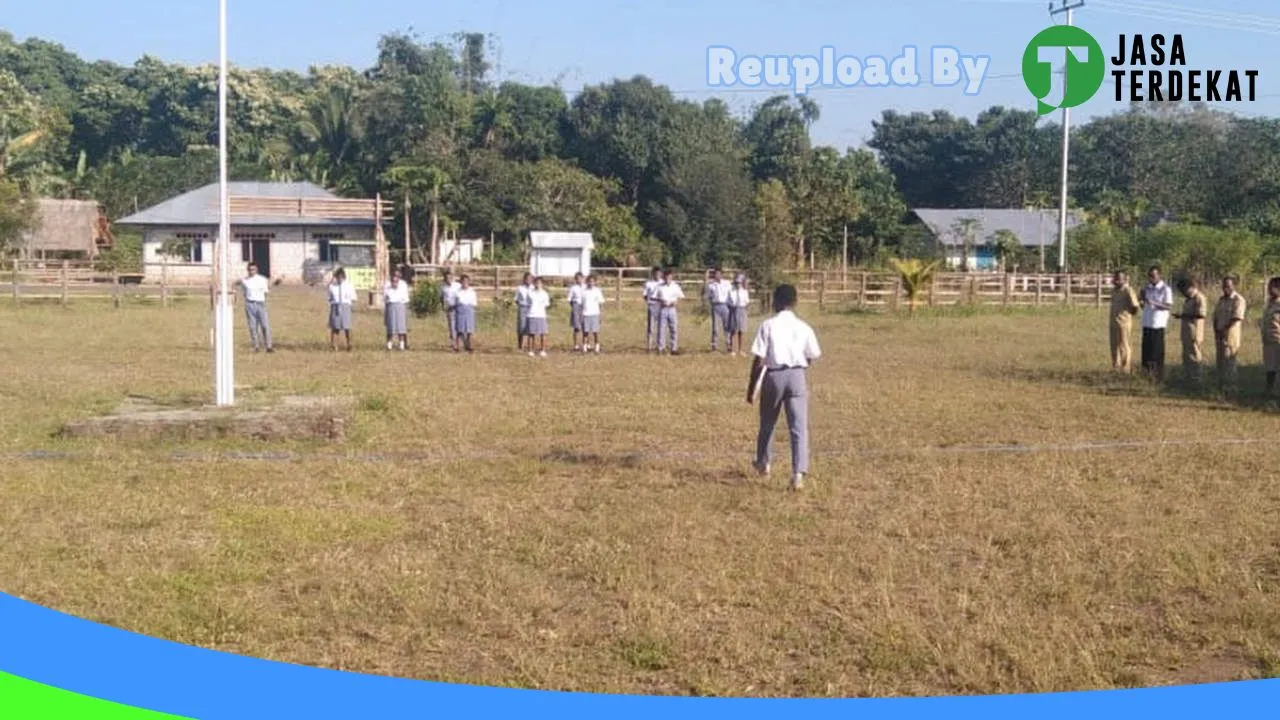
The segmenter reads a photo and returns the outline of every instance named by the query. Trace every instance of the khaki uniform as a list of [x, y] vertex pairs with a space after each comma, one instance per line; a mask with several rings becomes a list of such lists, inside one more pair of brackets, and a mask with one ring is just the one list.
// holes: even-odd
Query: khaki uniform
[[1261, 327], [1265, 370], [1269, 373], [1280, 372], [1280, 301], [1272, 301], [1265, 308]]
[[[1246, 300], [1237, 291], [1228, 296], [1223, 296], [1218, 300], [1214, 314], [1214, 323], [1217, 367], [1220, 380], [1225, 384], [1234, 383], [1237, 372], [1237, 358], [1241, 343], [1242, 326], [1246, 311]], [[1233, 319], [1238, 321], [1227, 330], [1227, 326]]]
[[1130, 286], [1126, 285], [1113, 292], [1109, 314], [1110, 342], [1113, 369], [1128, 372], [1131, 368], [1131, 338], [1132, 318], [1140, 309], [1136, 293]]
[[1199, 380], [1201, 376], [1201, 369], [1203, 360], [1202, 347], [1204, 336], [1205, 320], [1207, 316], [1207, 300], [1203, 293], [1197, 289], [1192, 289], [1189, 296], [1185, 298], [1181, 313], [1181, 328], [1182, 358], [1184, 370], [1189, 378]]

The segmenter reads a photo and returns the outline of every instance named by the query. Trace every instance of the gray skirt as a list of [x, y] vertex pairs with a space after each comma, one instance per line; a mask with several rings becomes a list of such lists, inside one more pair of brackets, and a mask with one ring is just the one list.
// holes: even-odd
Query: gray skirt
[[581, 303], [572, 303], [570, 313], [570, 323], [572, 331], [584, 331], [584, 318]]
[[582, 332], [589, 333], [596, 333], [600, 332], [601, 322], [601, 315], [595, 315], [585, 316], [582, 317]]
[[350, 331], [352, 323], [352, 310], [350, 304], [330, 304], [329, 321], [329, 327], [331, 331]]
[[517, 322], [517, 333], [523, 335], [529, 334], [528, 327], [528, 319], [527, 315], [528, 311], [526, 307], [518, 307]]
[[403, 303], [387, 303], [384, 312], [384, 317], [387, 333], [394, 335], [403, 335], [407, 334], [407, 304]]
[[748, 325], [748, 312], [746, 307], [734, 307], [730, 309], [727, 327], [728, 332], [735, 333], [745, 333]]
[[527, 324], [525, 334], [532, 336], [542, 336], [547, 334], [548, 326], [547, 318], [526, 318]]
[[456, 308], [455, 322], [457, 335], [473, 335], [476, 331], [476, 310], [475, 306], [459, 305]]

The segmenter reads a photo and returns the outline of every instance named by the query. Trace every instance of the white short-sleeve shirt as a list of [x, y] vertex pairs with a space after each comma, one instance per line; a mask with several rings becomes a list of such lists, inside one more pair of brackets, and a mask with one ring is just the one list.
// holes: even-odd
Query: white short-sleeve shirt
[[386, 302], [392, 304], [407, 304], [410, 299], [410, 293], [408, 284], [403, 279], [398, 282], [392, 283], [389, 282], [386, 287]]
[[528, 317], [538, 319], [547, 317], [547, 313], [550, 303], [550, 297], [548, 292], [545, 290], [532, 289], [529, 293]]
[[600, 315], [605, 300], [603, 291], [598, 287], [585, 288], [582, 295], [582, 311], [584, 316], [595, 316]]
[[809, 363], [822, 355], [815, 333], [812, 328], [790, 311], [783, 311], [766, 320], [758, 328], [751, 351], [769, 369], [808, 367]]
[[733, 307], [738, 308], [742, 308], [749, 307], [750, 301], [748, 290], [744, 287], [734, 287], [729, 292], [728, 304]]
[[571, 304], [582, 304], [583, 294], [586, 289], [585, 285], [578, 284], [574, 284], [570, 286], [568, 293], [568, 302]]
[[250, 302], [265, 302], [266, 295], [269, 291], [269, 282], [266, 277], [259, 275], [255, 275], [243, 278], [241, 282], [244, 289], [245, 299]]
[[1159, 304], [1167, 307], [1172, 306], [1173, 296], [1171, 288], [1162, 281], [1156, 285], [1147, 284], [1142, 291], [1142, 297], [1145, 302], [1142, 314], [1142, 327], [1152, 329], [1163, 329], [1167, 327], [1170, 314], [1168, 310], [1155, 309], [1154, 305]]
[[713, 304], [728, 304], [730, 292], [733, 288], [731, 281], [722, 279], [716, 282], [712, 282], [708, 287], [708, 297]]
[[653, 280], [651, 279], [645, 282], [644, 296], [647, 301], [655, 301], [657, 289], [662, 285], [662, 281]]
[[479, 304], [475, 288], [459, 288], [456, 295], [456, 304], [462, 306], [475, 307]]
[[462, 289], [459, 281], [453, 281], [448, 284], [441, 287], [441, 299], [446, 308], [453, 308], [458, 304], [457, 299], [458, 292]]
[[356, 300], [356, 292], [352, 283], [348, 279], [336, 284], [330, 283], [328, 287], [329, 304], [353, 304]]
[[516, 302], [517, 306], [525, 308], [530, 307], [530, 296], [534, 289], [532, 286], [522, 285], [517, 288], [516, 295]]
[[664, 282], [657, 287], [655, 294], [658, 301], [665, 306], [672, 306], [677, 302], [685, 297], [679, 285], [675, 282], [667, 283]]

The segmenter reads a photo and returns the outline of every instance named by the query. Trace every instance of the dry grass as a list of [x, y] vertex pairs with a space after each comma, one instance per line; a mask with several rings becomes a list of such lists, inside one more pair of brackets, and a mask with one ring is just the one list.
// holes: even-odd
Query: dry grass
[[[1280, 416], [1252, 397], [1230, 403], [1187, 391], [1163, 391], [1108, 377], [1103, 317], [1096, 311], [888, 316], [811, 314], [828, 356], [812, 373], [815, 464], [812, 490], [796, 497], [747, 473], [755, 420], [741, 399], [745, 362], [700, 353], [663, 359], [641, 355], [639, 313], [606, 315], [606, 355], [538, 360], [511, 354], [508, 326], [484, 328], [475, 358], [443, 353], [441, 321], [413, 321], [416, 353], [384, 353], [378, 316], [358, 314], [358, 352], [328, 353], [321, 297], [302, 293], [274, 298], [279, 353], [237, 356], [239, 381], [264, 393], [351, 392], [361, 399], [352, 439], [340, 447], [221, 442], [178, 447], [51, 440], [62, 421], [113, 407], [127, 392], [187, 400], [211, 395], [207, 308], [192, 300], [174, 307], [0, 307], [3, 480], [0, 484], [0, 589], [78, 615], [182, 642], [299, 663], [447, 681], [608, 692], [784, 696], [1004, 693], [1132, 686], [1269, 676], [1280, 671], [1280, 486], [1276, 484]], [[704, 350], [707, 327], [685, 313], [685, 348]], [[1075, 442], [1180, 441], [1174, 446], [1067, 448]], [[967, 445], [1037, 445], [1031, 452], [980, 452]], [[1259, 348], [1250, 334], [1244, 362], [1256, 364]]]

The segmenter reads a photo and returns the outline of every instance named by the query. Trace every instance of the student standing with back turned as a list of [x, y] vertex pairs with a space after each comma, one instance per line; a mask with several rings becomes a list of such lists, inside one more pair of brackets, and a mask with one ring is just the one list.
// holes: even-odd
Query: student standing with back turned
[[1165, 335], [1170, 312], [1173, 301], [1172, 290], [1162, 279], [1160, 268], [1154, 266], [1148, 271], [1149, 282], [1142, 291], [1141, 302], [1143, 309], [1142, 323], [1143, 331], [1142, 354], [1142, 364], [1147, 373], [1158, 382], [1163, 381], [1165, 360]]
[[[573, 284], [569, 287], [567, 300], [570, 308], [570, 323], [573, 336], [573, 351], [577, 352], [582, 346], [579, 341], [581, 335], [585, 335], [583, 326], [582, 303], [582, 296], [585, 289], [583, 273], [579, 272], [574, 275]], [[582, 343], [585, 344], [585, 337], [582, 337]]]
[[1207, 315], [1207, 301], [1204, 295], [1199, 289], [1197, 281], [1191, 276], [1178, 283], [1179, 291], [1185, 296], [1181, 312], [1172, 317], [1181, 321], [1182, 357], [1184, 372], [1188, 380], [1198, 383], [1201, 381], [1202, 363], [1202, 348], [1205, 322]]
[[1268, 395], [1273, 394], [1275, 389], [1277, 374], [1280, 370], [1280, 277], [1272, 277], [1267, 284], [1267, 293], [1268, 301], [1264, 311], [1261, 326], [1264, 364], [1266, 375], [1266, 391]]
[[1114, 273], [1112, 281], [1113, 287], [1109, 317], [1110, 343], [1113, 370], [1128, 374], [1131, 370], [1131, 339], [1132, 317], [1139, 312], [1141, 308], [1137, 295], [1128, 282], [1128, 276], [1126, 272], [1119, 270]]
[[723, 278], [720, 269], [713, 269], [706, 290], [706, 298], [710, 305], [712, 327], [711, 332], [711, 352], [716, 352], [718, 347], [718, 339], [722, 332], [726, 337], [726, 352], [731, 352], [729, 333], [730, 318], [729, 295], [733, 285], [727, 280]]
[[810, 363], [822, 356], [815, 332], [793, 313], [798, 297], [792, 285], [781, 285], [774, 291], [773, 302], [775, 316], [764, 321], [759, 327], [751, 350], [753, 360], [747, 393], [747, 402], [759, 400], [759, 426], [754, 466], [761, 475], [768, 475], [771, 468], [773, 434], [781, 411], [785, 409], [790, 437], [792, 468], [791, 490], [801, 490], [809, 467], [808, 400], [806, 371]]
[[646, 281], [644, 288], [644, 298], [646, 306], [646, 352], [654, 352], [658, 349], [659, 329], [661, 305], [657, 298], [657, 288], [662, 284], [662, 270], [655, 266], [651, 271], [650, 279]]

